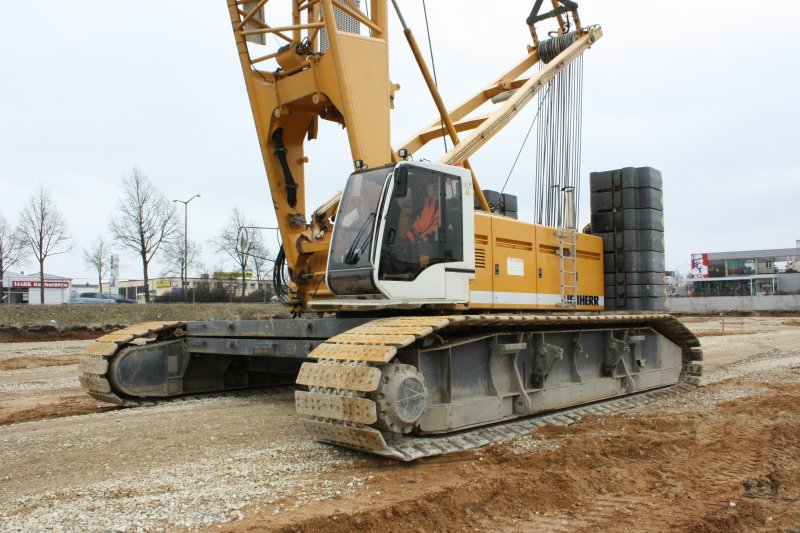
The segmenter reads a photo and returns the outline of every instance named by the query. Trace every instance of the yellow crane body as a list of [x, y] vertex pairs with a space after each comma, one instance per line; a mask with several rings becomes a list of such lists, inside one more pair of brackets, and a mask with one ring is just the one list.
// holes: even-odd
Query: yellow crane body
[[[565, 306], [560, 299], [561, 291], [560, 271], [562, 263], [560, 255], [560, 241], [555, 228], [519, 221], [505, 217], [477, 212], [475, 216], [475, 278], [470, 285], [470, 309], [483, 310], [563, 310]], [[578, 234], [576, 250], [565, 248], [563, 254], [576, 257], [579, 276], [577, 290], [577, 298], [574, 308], [584, 311], [601, 311], [603, 307], [603, 265], [602, 240], [595, 236]]]

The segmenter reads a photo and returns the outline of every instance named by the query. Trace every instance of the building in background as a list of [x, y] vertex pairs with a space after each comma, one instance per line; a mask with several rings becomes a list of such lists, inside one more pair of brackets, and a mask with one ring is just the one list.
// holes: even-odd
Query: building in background
[[800, 274], [798, 270], [797, 259], [800, 255], [800, 241], [795, 248], [740, 251], [713, 253], [692, 254], [687, 295], [695, 297], [716, 296], [747, 296], [800, 294]]
[[711, 253], [692, 253], [689, 259], [689, 272], [685, 278], [677, 272], [666, 272], [665, 285], [667, 296], [665, 303], [666, 310], [673, 313], [700, 314], [712, 314], [763, 312], [782, 312], [795, 313], [800, 311], [800, 265], [796, 262], [800, 255], [800, 239], [793, 248], [752, 250]]
[[44, 303], [41, 297], [41, 282], [39, 273], [27, 275], [22, 273], [6, 272], [2, 281], [2, 304], [13, 303], [38, 305], [43, 304], [57, 304], [68, 303], [72, 286], [72, 279], [44, 273]]
[[[149, 280], [151, 301], [194, 301], [232, 301], [240, 299], [241, 283], [241, 274], [236, 272], [215, 272], [214, 274], [188, 279], [186, 296], [182, 292], [180, 277], [158, 277]], [[98, 287], [97, 282], [81, 281], [45, 273], [45, 304], [62, 304], [69, 303], [71, 295], [78, 292], [91, 291], [107, 294], [118, 294], [126, 298], [144, 302], [145, 285], [143, 280], [122, 280], [111, 278]], [[41, 304], [40, 281], [38, 273], [28, 275], [18, 272], [6, 272], [2, 282], [2, 304]], [[247, 301], [269, 301], [273, 295], [271, 280], [257, 280], [251, 273], [247, 273], [245, 280], [245, 293]]]
[[[241, 287], [241, 273], [216, 272], [212, 275], [207, 275], [187, 279], [187, 297], [191, 300], [196, 292], [206, 298], [211, 292], [215, 293], [214, 301], [232, 301], [239, 298]], [[171, 295], [180, 300], [182, 295], [181, 277], [159, 277], [149, 279], [150, 293], [152, 301]], [[128, 298], [143, 301], [145, 289], [143, 280], [116, 280], [116, 287], [109, 288], [109, 283], [103, 283], [100, 292], [106, 293], [111, 292], [120, 294]], [[256, 293], [262, 296], [264, 301], [268, 300], [272, 295], [272, 280], [257, 280], [253, 277], [245, 277], [245, 295], [255, 297]]]

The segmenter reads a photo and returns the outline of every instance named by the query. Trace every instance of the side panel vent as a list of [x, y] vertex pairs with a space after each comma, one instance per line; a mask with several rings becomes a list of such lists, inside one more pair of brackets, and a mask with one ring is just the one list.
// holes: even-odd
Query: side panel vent
[[475, 269], [486, 269], [486, 252], [484, 249], [476, 248], [475, 251]]
[[499, 248], [508, 248], [518, 250], [529, 251], [533, 251], [533, 243], [529, 242], [497, 237], [495, 240], [496, 246]]

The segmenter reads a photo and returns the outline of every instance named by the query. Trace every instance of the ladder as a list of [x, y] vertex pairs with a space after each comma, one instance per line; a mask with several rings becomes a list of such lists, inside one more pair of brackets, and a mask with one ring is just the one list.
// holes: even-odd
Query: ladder
[[577, 268], [577, 230], [573, 228], [560, 227], [556, 229], [556, 235], [559, 240], [559, 245], [558, 252], [560, 259], [560, 300], [559, 307], [568, 308], [577, 308], [577, 283], [578, 279]]

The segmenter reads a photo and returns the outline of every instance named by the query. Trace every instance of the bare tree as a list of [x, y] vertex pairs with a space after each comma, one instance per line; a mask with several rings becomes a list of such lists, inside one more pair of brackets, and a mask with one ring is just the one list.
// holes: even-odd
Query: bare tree
[[[16, 265], [25, 263], [26, 253], [25, 243], [22, 235], [18, 229], [12, 229], [0, 211], [0, 292], [2, 292], [2, 281], [6, 272]], [[10, 299], [10, 291], [8, 296]]]
[[241, 230], [253, 225], [238, 208], [234, 208], [227, 224], [223, 228], [221, 232], [216, 238], [211, 240], [212, 244], [218, 252], [224, 253], [233, 259], [236, 268], [241, 274], [241, 299], [244, 300], [246, 275], [250, 259], [249, 249], [252, 244], [252, 240], [248, 239]]
[[162, 256], [162, 260], [167, 263], [161, 274], [163, 276], [180, 276], [183, 282], [182, 286], [186, 286], [186, 282], [190, 269], [196, 269], [201, 266], [198, 260], [201, 250], [200, 244], [194, 241], [188, 241], [185, 258], [184, 255], [184, 242], [185, 242], [183, 230], [179, 228], [179, 233], [175, 238], [164, 244]]
[[82, 248], [82, 255], [86, 265], [93, 269], [98, 277], [98, 290], [102, 290], [102, 280], [109, 271], [110, 267], [108, 260], [109, 252], [108, 246], [103, 235], [99, 235], [89, 248]]
[[[264, 290], [264, 281], [272, 270], [274, 263], [271, 257], [271, 252], [267, 249], [259, 231], [255, 241], [252, 242], [249, 252], [251, 256], [251, 264], [259, 286], [259, 290]], [[265, 297], [266, 299], [266, 290]]]
[[44, 303], [45, 284], [44, 279], [44, 262], [48, 257], [68, 252], [70, 248], [68, 242], [69, 238], [65, 221], [50, 193], [51, 192], [41, 184], [38, 192], [31, 196], [21, 213], [20, 230], [25, 243], [30, 247], [39, 266], [41, 303]]
[[133, 168], [130, 173], [122, 178], [122, 191], [117, 203], [116, 216], [111, 219], [111, 230], [116, 241], [140, 256], [142, 263], [146, 302], [150, 303], [150, 296], [148, 270], [150, 262], [162, 246], [171, 240], [178, 231], [178, 218], [173, 205], [147, 178], [138, 168]]

